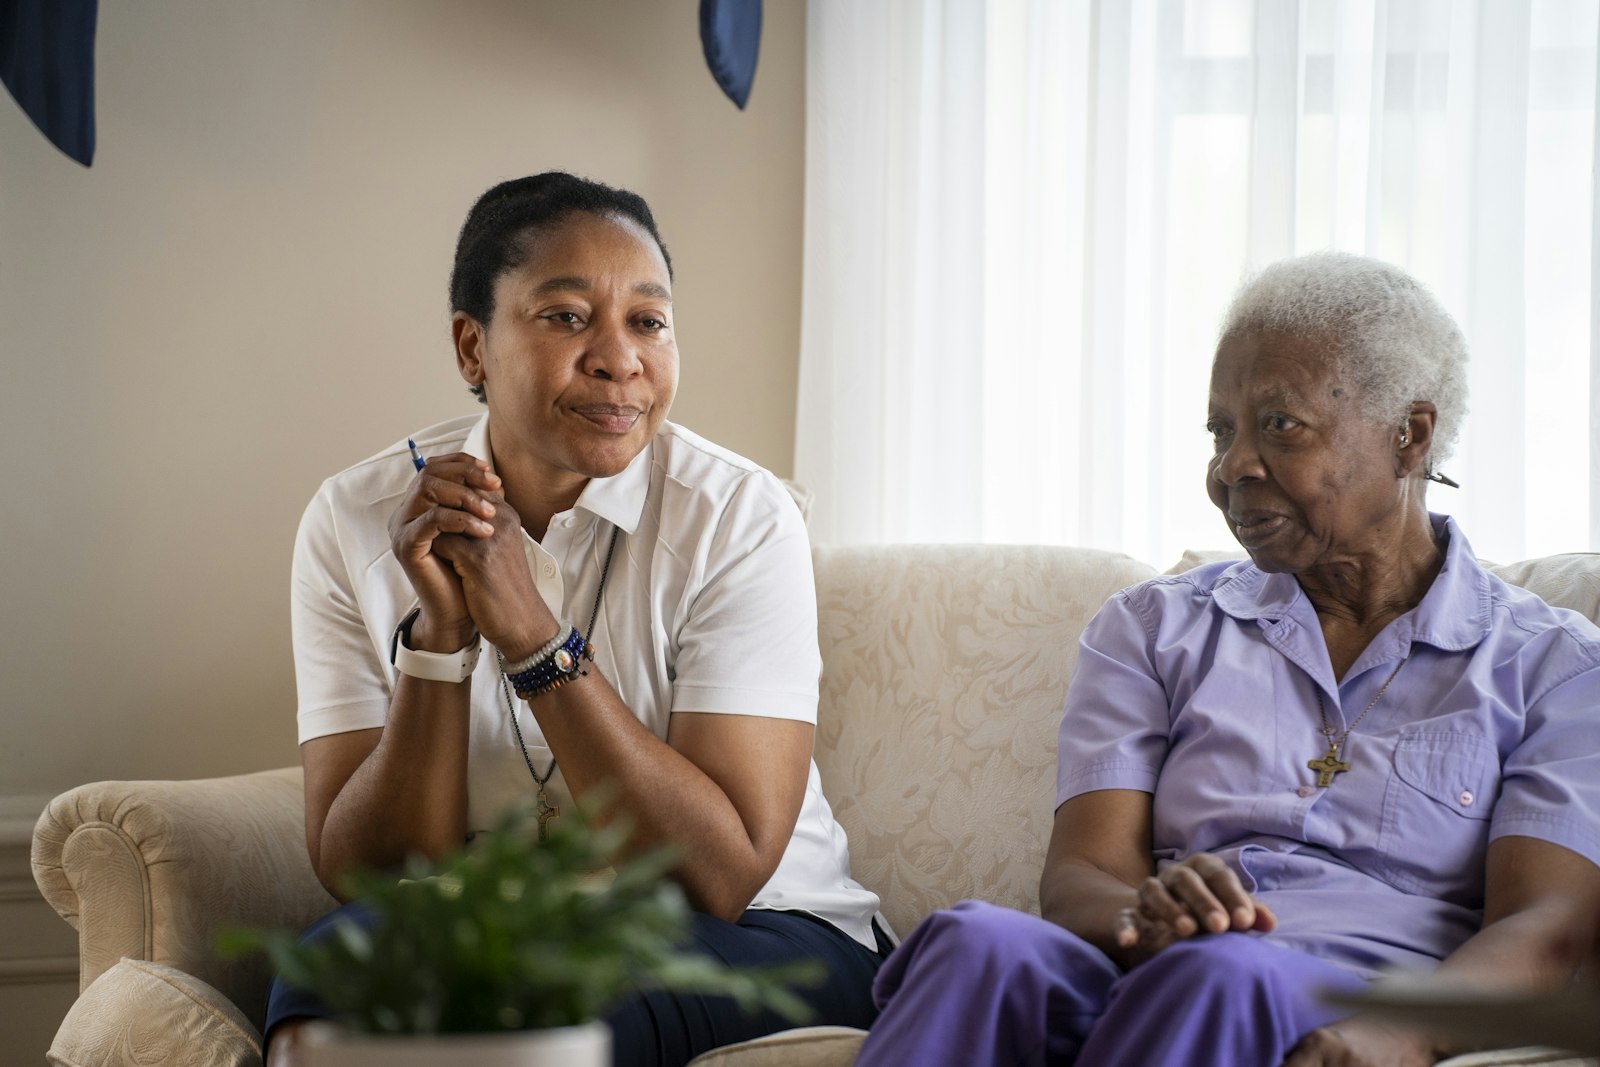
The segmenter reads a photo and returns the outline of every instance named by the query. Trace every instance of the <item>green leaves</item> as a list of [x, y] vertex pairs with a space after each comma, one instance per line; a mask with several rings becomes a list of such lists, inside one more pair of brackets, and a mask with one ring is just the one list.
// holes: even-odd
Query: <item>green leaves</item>
[[233, 930], [218, 939], [224, 954], [264, 951], [286, 983], [316, 993], [347, 1027], [373, 1033], [473, 1032], [571, 1026], [599, 1017], [624, 996], [652, 988], [729, 996], [748, 1011], [763, 1006], [801, 1023], [810, 1013], [791, 987], [821, 980], [821, 965], [738, 971], [685, 950], [691, 913], [680, 889], [663, 877], [676, 860], [670, 852], [656, 851], [626, 862], [608, 879], [607, 858], [618, 853], [626, 830], [591, 828], [581, 817], [558, 820], [540, 843], [523, 814], [512, 814], [493, 834], [481, 835], [474, 848], [442, 863], [435, 874], [413, 864], [408, 881], [369, 872], [352, 877], [348, 889], [374, 914], [371, 926], [339, 921], [331, 935], [310, 944], [297, 944], [295, 933]]

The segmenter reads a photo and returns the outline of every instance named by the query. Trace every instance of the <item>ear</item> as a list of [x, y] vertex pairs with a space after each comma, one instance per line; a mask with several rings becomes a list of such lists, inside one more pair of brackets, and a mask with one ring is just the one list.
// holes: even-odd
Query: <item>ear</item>
[[482, 385], [486, 379], [485, 364], [487, 340], [485, 328], [465, 311], [457, 311], [452, 314], [451, 327], [459, 374], [470, 385]]
[[1405, 478], [1420, 472], [1426, 474], [1437, 415], [1436, 408], [1431, 402], [1419, 401], [1412, 404], [1410, 412], [1403, 426], [1392, 431], [1396, 460], [1396, 477]]

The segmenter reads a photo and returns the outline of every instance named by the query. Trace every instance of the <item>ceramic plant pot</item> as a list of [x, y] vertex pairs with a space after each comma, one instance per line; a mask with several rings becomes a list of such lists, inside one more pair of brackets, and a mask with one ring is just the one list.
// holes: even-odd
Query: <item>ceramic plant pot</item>
[[397, 1036], [379, 1036], [350, 1033], [328, 1024], [308, 1025], [303, 1038], [306, 1061], [312, 1067], [455, 1067], [469, 1063], [473, 1067], [610, 1067], [610, 1029], [602, 1022], [592, 1022], [585, 1025], [553, 1029], [497, 1033]]

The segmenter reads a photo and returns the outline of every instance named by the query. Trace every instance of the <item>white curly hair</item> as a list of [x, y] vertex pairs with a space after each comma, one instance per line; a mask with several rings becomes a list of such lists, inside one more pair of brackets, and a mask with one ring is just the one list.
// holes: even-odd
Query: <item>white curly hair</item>
[[1360, 390], [1361, 409], [1370, 417], [1402, 426], [1416, 401], [1432, 402], [1437, 412], [1428, 470], [1436, 470], [1453, 452], [1467, 408], [1467, 347], [1462, 333], [1435, 297], [1418, 281], [1394, 265], [1354, 254], [1324, 251], [1276, 262], [1242, 284], [1228, 309], [1219, 336], [1220, 341], [1265, 330], [1331, 342], [1342, 370]]

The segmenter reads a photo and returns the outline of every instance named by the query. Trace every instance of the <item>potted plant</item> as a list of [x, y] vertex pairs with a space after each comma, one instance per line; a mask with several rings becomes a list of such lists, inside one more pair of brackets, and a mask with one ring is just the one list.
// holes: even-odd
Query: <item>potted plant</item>
[[306, 1029], [306, 1048], [312, 1063], [353, 1067], [472, 1062], [477, 1067], [548, 1065], [610, 1067], [610, 1033], [600, 1018], [615, 1002], [642, 989], [657, 988], [728, 995], [746, 1007], [764, 1006], [802, 1022], [808, 1008], [787, 988], [816, 974], [805, 969], [734, 970], [683, 950], [690, 912], [680, 889], [662, 877], [674, 858], [661, 850], [622, 863], [609, 878], [608, 857], [619, 853], [627, 831], [620, 828], [595, 829], [583, 818], [561, 820], [540, 840], [523, 815], [512, 815], [497, 830], [433, 869], [414, 862], [403, 879], [367, 872], [350, 877], [347, 889], [375, 913], [371, 927], [348, 923], [315, 944], [298, 944], [295, 932], [235, 930], [222, 937], [224, 952], [265, 951], [284, 982], [315, 992], [333, 1011], [337, 1023]]

